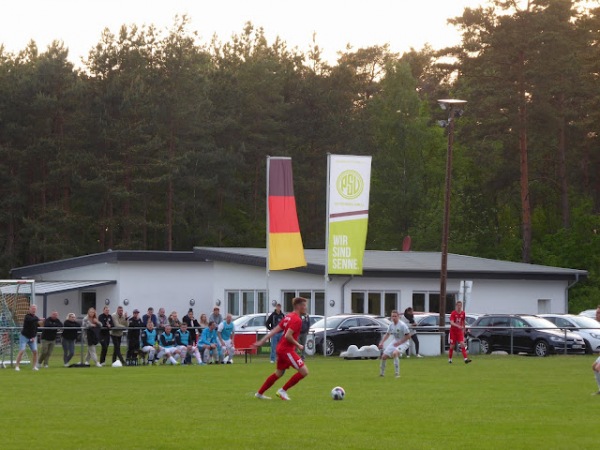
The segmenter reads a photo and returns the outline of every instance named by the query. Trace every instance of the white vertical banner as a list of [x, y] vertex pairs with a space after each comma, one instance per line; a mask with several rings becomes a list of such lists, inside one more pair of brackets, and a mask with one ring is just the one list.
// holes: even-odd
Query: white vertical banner
[[361, 275], [363, 271], [363, 262], [368, 226], [371, 162], [371, 156], [328, 155], [328, 165], [329, 169], [328, 184], [327, 249], [327, 274], [338, 274]]

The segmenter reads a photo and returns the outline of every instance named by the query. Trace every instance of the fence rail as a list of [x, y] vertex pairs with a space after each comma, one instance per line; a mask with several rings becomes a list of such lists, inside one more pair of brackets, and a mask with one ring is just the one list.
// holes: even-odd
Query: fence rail
[[[7, 364], [13, 366], [19, 350], [19, 336], [23, 327], [14, 327], [0, 326], [0, 366], [4, 368]], [[57, 331], [56, 343], [60, 342], [63, 330], [77, 330], [78, 334], [76, 340], [80, 349], [80, 364], [83, 364], [85, 355], [86, 335], [88, 328], [82, 327], [38, 327], [37, 339], [38, 343], [41, 341], [41, 335], [42, 331], [47, 330]], [[127, 338], [129, 330], [137, 330], [141, 333], [146, 328], [132, 327], [114, 327], [109, 330], [102, 328], [103, 331], [123, 331], [123, 336], [122, 345], [127, 346], [128, 342]], [[250, 335], [255, 336], [255, 342], [260, 334], [257, 332], [245, 332], [235, 332], [235, 335]], [[192, 327], [188, 326], [188, 330], [195, 330], [198, 337], [202, 331], [204, 327]], [[154, 327], [160, 333], [165, 330], [163, 327]], [[245, 355], [247, 359], [249, 348], [243, 348]], [[180, 327], [171, 327], [176, 331]]]

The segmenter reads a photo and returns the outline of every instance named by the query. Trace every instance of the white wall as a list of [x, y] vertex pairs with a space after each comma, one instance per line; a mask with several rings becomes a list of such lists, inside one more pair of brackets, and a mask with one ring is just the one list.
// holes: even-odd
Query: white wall
[[[130, 314], [136, 307], [144, 314], [150, 305], [156, 310], [164, 306], [168, 313], [174, 309], [181, 316], [188, 311], [190, 298], [195, 300], [194, 311], [197, 318], [203, 312], [210, 313], [217, 300], [221, 300], [221, 313], [227, 313], [226, 290], [269, 290], [269, 308], [272, 299], [282, 301], [282, 291], [297, 290], [325, 290], [324, 276], [290, 271], [276, 271], [269, 274], [268, 281], [264, 268], [220, 262], [125, 262], [105, 263], [49, 273], [35, 278], [39, 280], [116, 280], [118, 284], [86, 289], [97, 292], [97, 309], [103, 308], [105, 298], [110, 299], [111, 313], [121, 304]], [[470, 302], [466, 306], [466, 310], [475, 313], [538, 313], [538, 299], [549, 299], [551, 312], [565, 312], [565, 297], [566, 281], [506, 280], [474, 279]], [[439, 279], [379, 278], [332, 276], [327, 286], [325, 305], [327, 315], [351, 311], [351, 291], [400, 291], [400, 310], [412, 305], [413, 292], [439, 292]], [[80, 316], [81, 304], [81, 294], [78, 290], [65, 293], [55, 294], [48, 297], [48, 310], [57, 309], [62, 320], [68, 312], [75, 312]], [[460, 280], [448, 279], [447, 292], [458, 292]], [[335, 301], [335, 307], [329, 307], [330, 299]], [[64, 305], [64, 298], [69, 298], [69, 306]], [[124, 305], [125, 298], [129, 300], [129, 305]], [[41, 301], [38, 294], [38, 306]]]
[[[129, 305], [123, 307], [130, 312], [135, 308], [139, 309], [142, 314], [146, 312], [148, 307], [152, 306], [157, 314], [159, 307], [164, 307], [168, 315], [172, 311], [177, 311], [180, 318], [192, 307], [197, 318], [200, 312], [211, 312], [214, 300], [212, 293], [213, 276], [211, 263], [193, 262], [121, 262], [118, 285], [118, 303], [122, 304], [125, 299], [129, 300]], [[190, 305], [191, 298], [195, 300], [195, 306]]]

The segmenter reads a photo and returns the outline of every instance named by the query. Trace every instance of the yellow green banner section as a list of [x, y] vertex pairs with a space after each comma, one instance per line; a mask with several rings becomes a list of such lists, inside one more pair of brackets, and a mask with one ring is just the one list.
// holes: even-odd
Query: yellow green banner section
[[328, 274], [336, 274], [361, 275], [363, 271], [363, 259], [368, 227], [368, 218], [366, 218], [337, 221], [332, 221], [329, 226]]

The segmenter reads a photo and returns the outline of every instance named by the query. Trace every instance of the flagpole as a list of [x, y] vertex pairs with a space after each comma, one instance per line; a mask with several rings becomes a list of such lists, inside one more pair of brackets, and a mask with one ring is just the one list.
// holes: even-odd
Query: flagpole
[[329, 254], [329, 230], [330, 184], [330, 164], [331, 154], [327, 153], [327, 164], [326, 209], [326, 224], [325, 247], [324, 284], [325, 288], [324, 321], [323, 353], [326, 358], [327, 354], [326, 345], [327, 341], [327, 310], [329, 303], [328, 298], [329, 276], [328, 272], [329, 268], [328, 266]]
[[269, 271], [270, 263], [270, 252], [269, 225], [270, 221], [269, 212], [269, 206], [270, 172], [270, 156], [267, 156], [266, 184], [266, 250], [267, 254], [266, 257], [266, 287], [267, 309], [267, 313], [271, 312], [270, 311], [270, 296], [269, 285], [270, 269]]

